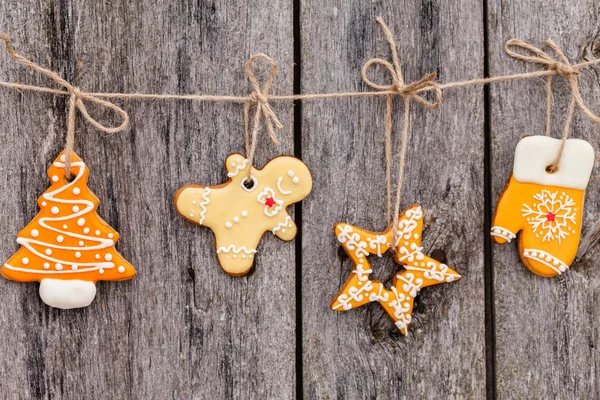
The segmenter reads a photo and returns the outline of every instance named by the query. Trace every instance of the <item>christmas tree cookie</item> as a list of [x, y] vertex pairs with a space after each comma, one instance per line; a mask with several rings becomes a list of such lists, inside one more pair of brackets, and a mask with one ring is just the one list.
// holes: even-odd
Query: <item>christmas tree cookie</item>
[[74, 176], [72, 180], [68, 180], [65, 175], [65, 156], [64, 150], [48, 170], [51, 186], [38, 200], [40, 211], [34, 218], [18, 235], [17, 241], [22, 247], [2, 266], [1, 273], [5, 278], [21, 282], [40, 281], [39, 295], [44, 302], [53, 307], [67, 309], [88, 306], [93, 300], [96, 293], [95, 283], [99, 280], [125, 280], [135, 276], [136, 271], [116, 250], [114, 246], [120, 236], [96, 212], [99, 202], [96, 196], [86, 187], [89, 171], [84, 162], [75, 154], [71, 154], [71, 171]]

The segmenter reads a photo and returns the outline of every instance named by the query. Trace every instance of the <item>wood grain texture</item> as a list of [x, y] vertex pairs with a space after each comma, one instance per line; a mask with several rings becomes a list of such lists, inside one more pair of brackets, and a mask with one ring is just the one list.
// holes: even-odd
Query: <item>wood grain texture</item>
[[[550, 398], [573, 399], [600, 397], [599, 381], [598, 324], [600, 313], [597, 306], [600, 281], [597, 275], [597, 261], [600, 250], [597, 245], [579, 262], [574, 263], [569, 271], [558, 278], [548, 279], [533, 275], [520, 263], [515, 242], [514, 244], [493, 247], [493, 257], [495, 288], [495, 303], [497, 395], [499, 399], [530, 398]], [[503, 47], [506, 40], [515, 37], [542, 48], [545, 38], [553, 38], [573, 63], [594, 59], [590, 48], [598, 40], [600, 8], [598, 1], [582, 0], [568, 2], [541, 0], [525, 2], [510, 2], [489, 0], [490, 71], [492, 75], [538, 70], [541, 66], [516, 61], [505, 55]], [[528, 134], [544, 135], [545, 126], [545, 80], [533, 80], [494, 85], [491, 89], [492, 171], [494, 206], [511, 172], [515, 145], [522, 136]], [[570, 96], [564, 79], [555, 77], [552, 127], [554, 137], [561, 137]], [[599, 217], [599, 193], [598, 156], [586, 194], [583, 221], [584, 234]], [[600, 110], [599, 68], [582, 71], [579, 77], [581, 91], [588, 106], [598, 114]], [[577, 110], [570, 137], [587, 139], [598, 152], [600, 145], [598, 130], [581, 112]]]
[[[180, 219], [173, 206], [173, 194], [185, 183], [217, 184], [227, 180], [223, 165], [227, 153], [243, 150], [242, 105], [175, 101], [130, 101], [123, 105], [131, 116], [131, 127], [125, 134], [111, 135], [97, 133], [79, 117], [75, 149], [91, 169], [89, 186], [101, 199], [99, 214], [122, 234], [116, 248], [139, 270], [133, 281], [100, 283], [98, 296], [89, 308], [71, 311], [52, 310], [39, 301], [36, 284], [21, 284], [0, 279], [3, 306], [0, 312], [0, 370], [7, 376], [0, 385], [0, 399], [74, 399], [293, 398], [295, 390], [295, 247], [270, 236], [263, 238], [255, 273], [243, 278], [232, 278], [221, 271], [215, 256], [212, 232]], [[247, 94], [250, 90], [243, 68], [253, 53], [266, 52], [281, 64], [273, 92], [292, 92], [292, 11], [287, 1], [255, 0], [238, 4], [224, 0], [163, 2], [157, 1], [42, 1], [0, 2], [0, 29], [12, 36], [19, 51], [62, 75], [83, 90], [170, 93]], [[1, 168], [0, 258], [7, 259], [17, 248], [16, 233], [37, 213], [36, 200], [49, 186], [45, 170], [64, 145], [66, 99], [26, 92], [22, 94], [2, 89], [0, 106]], [[256, 157], [258, 167], [277, 154], [292, 152], [292, 107], [283, 104], [275, 107], [285, 127], [277, 148], [262, 135]], [[0, 55], [0, 80], [52, 84]], [[90, 111], [110, 122], [112, 115], [92, 107]]]
[[[460, 281], [425, 289], [417, 297], [413, 323], [408, 336], [403, 338], [380, 306], [373, 304], [342, 313], [331, 311], [328, 304], [351, 272], [351, 263], [336, 257], [338, 244], [333, 232], [333, 222], [346, 222], [370, 230], [383, 230], [386, 226], [384, 131], [385, 102], [384, 98], [305, 102], [303, 106], [302, 133], [302, 151], [305, 162], [315, 171], [313, 195], [303, 202], [303, 263], [302, 267], [303, 341], [303, 387], [305, 398], [322, 399], [481, 398], [485, 396], [483, 244], [484, 174], [483, 93], [481, 87], [446, 92], [442, 107], [435, 112], [414, 104], [402, 206], [419, 202], [425, 209], [424, 249], [427, 254], [442, 248], [449, 262], [463, 277]], [[481, 2], [404, 1], [390, 2], [331, 1], [325, 4], [302, 0], [301, 7], [302, 68], [302, 90], [307, 93], [370, 90], [361, 82], [360, 70], [367, 59], [377, 56], [389, 59], [389, 48], [374, 17], [381, 15], [396, 35], [406, 81], [411, 83], [431, 72], [437, 72], [442, 82], [483, 76], [483, 28]], [[390, 258], [373, 260], [374, 278], [389, 282], [398, 267]], [[402, 106], [398, 97], [395, 108], [394, 155], [399, 153]], [[373, 74], [381, 82], [388, 76]]]

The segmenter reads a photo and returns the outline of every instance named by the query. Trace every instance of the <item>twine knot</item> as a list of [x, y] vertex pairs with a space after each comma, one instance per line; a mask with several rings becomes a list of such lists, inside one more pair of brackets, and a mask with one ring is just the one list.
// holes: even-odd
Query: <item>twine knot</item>
[[555, 62], [554, 64], [550, 65], [549, 70], [557, 71], [556, 72], [556, 73], [567, 78], [571, 75], [578, 75], [581, 73], [575, 69], [569, 64], [565, 64], [561, 62]]
[[[591, 111], [585, 104], [582, 98], [578, 85], [578, 76], [580, 73], [577, 68], [578, 66], [573, 66], [558, 45], [551, 39], [546, 40], [546, 45], [558, 56], [558, 60], [549, 55], [548, 53], [532, 45], [517, 39], [511, 39], [505, 43], [505, 49], [506, 53], [514, 58], [525, 61], [547, 65], [549, 70], [567, 79], [572, 96], [573, 102], [594, 122], [600, 124], [600, 118]], [[519, 53], [511, 49], [511, 46], [527, 50], [531, 55]]]
[[[362, 68], [361, 75], [364, 82], [369, 86], [376, 90], [387, 91], [401, 96], [406, 100], [414, 99], [425, 106], [431, 109], [437, 109], [440, 105], [442, 101], [442, 91], [440, 87], [436, 82], [437, 74], [432, 73], [413, 83], [407, 84], [404, 81], [396, 48], [396, 44], [391, 32], [380, 17], [376, 17], [376, 21], [380, 24], [388, 42], [392, 56], [392, 62], [378, 58], [369, 59]], [[376, 83], [370, 80], [367, 74], [368, 70], [375, 65], [383, 66], [389, 73], [391, 79], [391, 83], [386, 85]], [[427, 100], [420, 95], [420, 92], [432, 91], [436, 98], [432, 101]]]
[[[31, 69], [48, 77], [66, 89], [65, 94], [70, 94], [67, 127], [67, 134], [65, 150], [66, 154], [66, 176], [70, 178], [70, 154], [73, 150], [75, 129], [75, 117], [76, 109], [80, 111], [83, 117], [97, 129], [107, 133], [114, 133], [122, 131], [127, 127], [129, 120], [128, 114], [121, 108], [113, 103], [101, 99], [88, 93], [83, 92], [77, 87], [72, 85], [56, 73], [40, 66], [18, 54], [12, 46], [8, 36], [0, 34], [0, 39], [4, 40], [7, 52], [17, 61], [27, 66]], [[102, 124], [89, 115], [85, 106], [83, 100], [89, 101], [103, 107], [105, 107], [113, 111], [121, 117], [122, 121], [120, 125], [111, 127]]]
[[[266, 126], [272, 140], [276, 145], [278, 142], [274, 126], [280, 129], [284, 127], [269, 102], [268, 93], [276, 75], [277, 65], [273, 59], [265, 54], [260, 53], [251, 57], [246, 66], [246, 72], [253, 89], [248, 98], [250, 103], [256, 104], [256, 111], [254, 125], [257, 131], [261, 117], [264, 117]], [[266, 61], [271, 67], [269, 77], [262, 87], [262, 89], [254, 73], [253, 68], [254, 62], [259, 59]]]

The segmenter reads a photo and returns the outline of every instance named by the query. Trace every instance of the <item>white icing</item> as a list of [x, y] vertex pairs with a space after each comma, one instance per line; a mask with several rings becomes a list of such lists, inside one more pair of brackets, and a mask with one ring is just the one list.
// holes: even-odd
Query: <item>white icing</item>
[[[522, 216], [528, 219], [528, 224], [532, 226], [532, 231], [543, 235], [543, 242], [557, 240], [559, 244], [565, 238], [573, 231], [572, 226], [576, 226], [576, 203], [571, 197], [563, 192], [556, 191], [552, 192], [544, 189], [541, 193], [537, 193], [533, 196], [534, 200], [534, 204], [530, 206], [524, 203], [521, 210]], [[553, 221], [549, 220], [549, 215], [552, 215]]]
[[62, 309], [70, 309], [88, 306], [93, 300], [96, 294], [96, 287], [93, 282], [78, 280], [65, 280], [45, 278], [41, 281], [39, 290], [40, 298], [49, 306]]
[[377, 254], [380, 258], [382, 256], [381, 247], [382, 243], [384, 246], [387, 242], [387, 240], [386, 236], [382, 235], [377, 235], [376, 239], [370, 240], [369, 241], [369, 246], [371, 249], [375, 249], [377, 250]]
[[119, 273], [124, 273], [125, 271], [125, 267], [123, 266], [119, 266], [117, 270], [118, 270]]
[[39, 231], [37, 229], [33, 229], [31, 232], [31, 235], [34, 237], [38, 237], [39, 235]]
[[[257, 199], [261, 204], [265, 204], [264, 208], [264, 214], [270, 217], [275, 216], [283, 207], [284, 202], [276, 198], [273, 189], [266, 187], [262, 192], [258, 194]], [[273, 206], [269, 207], [264, 203], [268, 197], [272, 198], [275, 203]]]
[[60, 211], [58, 207], [57, 206], [53, 206], [51, 209], [52, 214], [56, 214], [55, 215], [59, 213]]
[[274, 229], [273, 228], [272, 232], [274, 235], [277, 231], [282, 230], [283, 233], [285, 233], [285, 229], [281, 229], [283, 228], [288, 225], [288, 224], [291, 220], [291, 218], [288, 214], [283, 222], [278, 223]]
[[241, 212], [242, 217], [246, 217], [248, 216], [248, 212], [245, 210]]
[[232, 223], [228, 221], [228, 222], [225, 223], [225, 227], [228, 229], [231, 229], [233, 225], [232, 224]]
[[51, 178], [53, 182], [57, 182], [59, 180], [58, 176], [54, 175], [55, 176], [51, 176], [53, 177]]
[[[58, 217], [41, 217], [38, 222], [40, 226], [62, 236], [80, 239], [79, 244], [81, 247], [85, 244], [83, 240], [91, 241], [96, 244], [87, 247], [86, 250], [101, 250], [115, 245], [112, 239], [95, 238], [55, 228], [49, 224], [63, 221], [74, 220], [90, 212], [94, 209], [94, 204], [88, 200], [71, 200], [58, 198], [54, 197], [67, 190], [72, 190], [73, 186], [77, 185], [82, 178], [85, 172], [85, 164], [81, 161], [72, 163], [72, 168], [79, 167], [78, 175], [69, 183], [53, 191], [45, 193], [42, 196], [45, 200], [61, 204], [72, 205], [78, 205], [84, 209], [76, 213], [70, 215]], [[52, 257], [52, 249], [69, 250], [77, 250], [80, 248], [52, 243], [48, 243], [40, 240], [23, 237], [18, 237], [16, 242], [26, 248], [33, 254], [54, 265], [65, 265], [70, 266], [74, 264], [73, 262], [59, 259]], [[109, 269], [114, 267], [114, 263], [78, 263], [77, 266], [84, 267], [76, 272], [84, 272], [92, 271], [102, 268]], [[6, 268], [22, 272], [48, 274], [54, 274], [75, 272], [71, 270], [46, 271], [23, 268], [5, 264]], [[40, 252], [32, 245], [41, 246], [47, 248], [46, 254]], [[55, 162], [54, 166], [60, 168], [65, 168], [65, 163]], [[59, 209], [55, 206], [51, 209], [54, 214], [54, 208]]]
[[541, 263], [545, 265], [555, 271], [559, 275], [566, 270], [570, 267], [568, 265], [559, 259], [552, 255], [544, 251], [535, 249], [524, 249], [523, 256], [526, 258], [532, 259]]
[[[281, 194], [286, 195], [288, 195], [292, 193], [292, 191], [290, 190], [286, 190], [282, 189], [281, 185], [283, 178], [284, 177], [279, 177], [277, 183], [277, 188]], [[294, 179], [296, 179], [295, 177]]]
[[240, 254], [238, 253], [243, 252], [246, 254], [252, 254], [258, 252], [254, 249], [248, 249], [244, 246], [242, 246], [238, 248], [234, 245], [230, 245], [226, 247], [222, 246], [217, 249], [217, 254], [222, 253], [229, 253], [233, 252], [235, 254]]
[[206, 204], [207, 206], [210, 202], [210, 201], [208, 197], [209, 196], [211, 191], [209, 187], [206, 187], [201, 197], [202, 197], [203, 201], [200, 202], [201, 211], [200, 213], [199, 224], [202, 225], [205, 219], [205, 215], [207, 211]]
[[294, 177], [292, 180], [294, 184], [299, 184], [300, 180], [298, 177]]
[[344, 224], [340, 226], [340, 232], [337, 237], [339, 242], [343, 244], [346, 243], [346, 248], [351, 251], [354, 251], [356, 258], [360, 259], [367, 256], [368, 252], [366, 251], [367, 245], [365, 241], [362, 241], [362, 239], [358, 233], [354, 233], [353, 229], [351, 225]]
[[507, 242], [511, 242], [512, 239], [516, 238], [516, 235], [512, 232], [505, 228], [500, 226], [493, 226], [490, 232], [491, 237], [492, 236], [496, 236], [501, 238], [507, 241]]
[[73, 188], [72, 192], [74, 193], [72, 194], [79, 195], [80, 193], [80, 189], [78, 187], [74, 187], [76, 188]]
[[294, 171], [292, 170], [288, 170], [287, 174], [289, 177], [293, 177], [294, 175]]
[[233, 216], [233, 220], [235, 223], [239, 223], [240, 220], [239, 217], [235, 216], [234, 218]]
[[588, 142], [580, 139], [568, 139], [565, 144], [563, 152], [558, 166], [558, 170], [553, 173], [548, 173], [545, 168], [554, 162], [558, 154], [561, 144], [561, 140], [545, 136], [529, 136], [520, 140], [516, 147], [515, 152], [513, 175], [518, 182], [525, 182], [548, 186], [556, 186], [584, 190], [587, 186], [594, 163], [594, 150]]
[[25, 265], [27, 265], [29, 263], [29, 259], [27, 257], [23, 257], [22, 259], [22, 263]]
[[234, 163], [231, 164], [235, 167], [235, 171], [227, 173], [228, 177], [234, 177], [238, 175], [240, 171], [247, 167], [248, 161], [247, 159], [244, 159], [242, 163], [242, 164], [237, 165]]

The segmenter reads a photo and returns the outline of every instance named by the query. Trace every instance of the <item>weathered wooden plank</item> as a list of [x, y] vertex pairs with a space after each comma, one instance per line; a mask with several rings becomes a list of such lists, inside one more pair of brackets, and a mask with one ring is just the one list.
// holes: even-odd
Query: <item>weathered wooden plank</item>
[[[385, 229], [384, 126], [385, 102], [384, 98], [305, 102], [303, 106], [302, 154], [306, 162], [314, 171], [314, 194], [303, 202], [303, 259], [302, 274], [304, 393], [307, 398], [381, 399], [416, 398], [481, 398], [485, 396], [483, 245], [484, 169], [483, 96], [481, 87], [445, 93], [444, 103], [437, 112], [414, 104], [402, 206], [421, 203], [427, 214], [423, 245], [427, 253], [439, 248], [446, 252], [448, 263], [464, 276], [460, 281], [423, 290], [417, 298], [413, 324], [407, 338], [402, 337], [381, 308], [375, 304], [342, 313], [329, 310], [328, 304], [351, 272], [351, 264], [336, 257], [337, 241], [333, 234], [333, 223], [341, 221], [374, 230]], [[326, 4], [303, 1], [301, 9], [302, 55], [302, 90], [307, 93], [370, 90], [361, 81], [359, 70], [367, 59], [377, 56], [389, 59], [389, 50], [374, 16], [381, 15], [395, 33], [407, 82], [412, 82], [431, 72], [437, 71], [442, 81], [479, 77], [483, 74], [483, 32], [481, 3], [477, 1], [455, 2], [431, 1], [420, 3], [402, 1], [385, 3], [334, 1]], [[391, 259], [374, 260], [375, 277], [389, 282], [397, 268]], [[399, 153], [402, 106], [398, 97], [395, 109], [394, 155]]]
[[[520, 263], [516, 245], [493, 246], [493, 261], [495, 276], [495, 302], [497, 393], [499, 399], [526, 398], [551, 398], [574, 399], [599, 397], [598, 336], [597, 321], [600, 317], [596, 304], [600, 280], [595, 274], [598, 246], [588, 253], [582, 262], [574, 263], [569, 271], [558, 278], [549, 279], [534, 276]], [[527, 2], [490, 1], [488, 15], [490, 38], [490, 70], [492, 75], [538, 70], [541, 66], [516, 61], [505, 55], [503, 47], [506, 40], [515, 37], [542, 48], [545, 38], [553, 38], [573, 63], [593, 58], [591, 47], [598, 38], [599, 2], [585, 0], [568, 2], [539, 0]], [[545, 80], [531, 80], [494, 85], [491, 89], [492, 169], [493, 199], [495, 204], [511, 172], [515, 145], [522, 136], [528, 134], [544, 135], [545, 126]], [[570, 96], [564, 79], [555, 77], [552, 128], [553, 137], [561, 137]], [[583, 218], [584, 234], [599, 216], [598, 197], [599, 180], [597, 168], [593, 172], [587, 192]], [[579, 78], [581, 91], [588, 105], [594, 110], [600, 110], [600, 89], [598, 85], [598, 69], [583, 71]], [[572, 137], [589, 140], [597, 152], [599, 146], [598, 129], [577, 110], [571, 133]]]
[[[37, 285], [0, 281], [4, 307], [0, 311], [0, 370], [11, 376], [0, 384], [1, 398], [81, 399], [94, 398], [134, 399], [201, 398], [292, 398], [295, 390], [295, 350], [294, 245], [266, 236], [261, 245], [255, 273], [245, 278], [232, 278], [221, 271], [215, 258], [212, 233], [180, 219], [172, 204], [174, 192], [186, 183], [218, 184], [227, 178], [222, 166], [227, 153], [243, 150], [242, 105], [164, 101], [131, 101], [124, 104], [131, 117], [131, 127], [126, 133], [112, 136], [96, 132], [80, 118], [75, 150], [85, 159], [91, 169], [90, 188], [101, 198], [100, 213], [122, 236], [116, 247], [137, 267], [139, 276], [131, 282], [101, 283], [97, 300], [84, 310], [60, 311], [47, 308], [38, 298]], [[259, 0], [244, 2], [211, 1], [146, 2], [142, 1], [81, 2], [26, 1], [0, 4], [0, 27], [14, 38], [17, 49], [61, 74], [84, 90], [235, 94], [250, 93], [243, 67], [250, 55], [263, 50], [281, 63], [273, 92], [292, 92], [292, 11], [287, 2]], [[46, 95], [2, 90], [0, 128], [3, 143], [0, 180], [2, 188], [0, 221], [3, 225], [0, 256], [6, 260], [17, 248], [14, 235], [36, 214], [36, 199], [48, 186], [45, 170], [63, 146], [65, 100]], [[276, 106], [285, 127], [278, 148], [262, 136], [256, 159], [259, 167], [274, 155], [292, 152], [292, 115], [290, 106]], [[0, 80], [48, 83], [1, 55]], [[110, 120], [110, 114], [92, 109]]]

